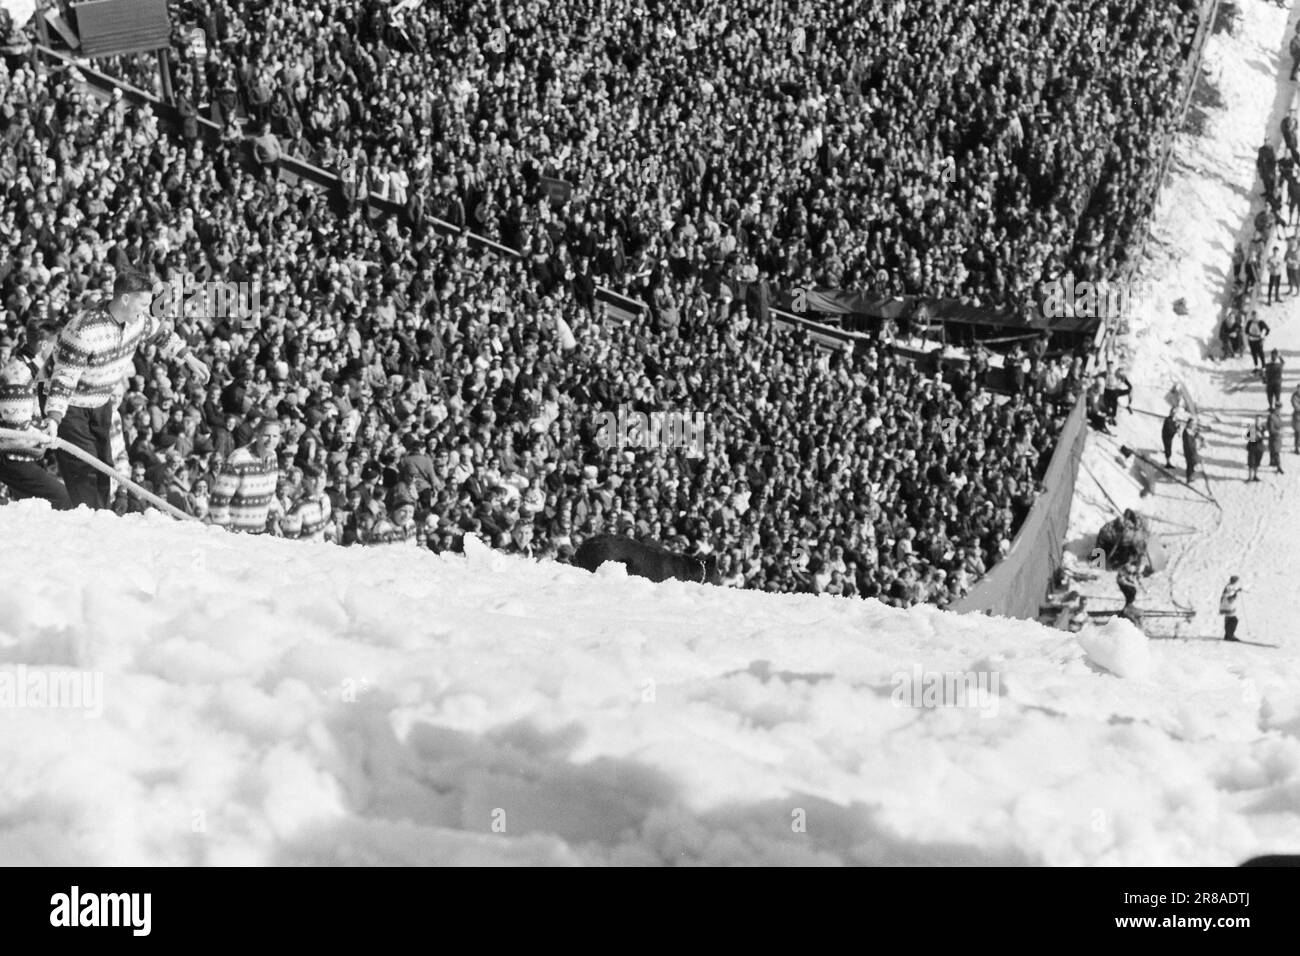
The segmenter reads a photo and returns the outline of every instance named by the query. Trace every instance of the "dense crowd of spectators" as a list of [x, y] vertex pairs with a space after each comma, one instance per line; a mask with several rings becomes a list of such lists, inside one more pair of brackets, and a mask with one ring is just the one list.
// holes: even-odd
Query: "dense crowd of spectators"
[[[207, 388], [146, 345], [120, 400], [124, 453], [135, 476], [192, 514], [205, 515], [219, 467], [266, 416], [282, 423], [282, 512], [322, 476], [334, 513], [323, 534], [343, 544], [414, 541], [442, 551], [472, 531], [503, 549], [560, 559], [591, 532], [617, 530], [718, 557], [723, 580], [741, 586], [879, 596], [894, 603], [947, 602], [1002, 555], [1026, 509], [1081, 377], [1079, 362], [1034, 351], [1013, 356], [1015, 397], [998, 399], [979, 384], [986, 361], [980, 354], [965, 372], [930, 373], [881, 351], [826, 353], [798, 333], [774, 327], [738, 301], [709, 296], [690, 278], [676, 285], [678, 302], [626, 322], [606, 316], [575, 280], [553, 282], [558, 246], [544, 262], [470, 255], [464, 241], [353, 210], [337, 217], [315, 189], [244, 167], [235, 139], [211, 147], [162, 134], [148, 110], [90, 98], [67, 76], [0, 70], [0, 295], [6, 310], [0, 362], [32, 319], [61, 323], [87, 295], [107, 290], [117, 270], [141, 266], [168, 283], [183, 275], [258, 289], [260, 316], [212, 315], [195, 296], [175, 319], [175, 328], [213, 371]], [[704, 447], [607, 448], [596, 436], [603, 414], [625, 403], [636, 410], [704, 413]], [[119, 508], [140, 507], [123, 492]]]
[[[1069, 270], [1082, 279], [1114, 274], [1151, 206], [1161, 144], [1176, 117], [1184, 58], [1195, 28], [1195, 0], [974, 0], [872, 0], [712, 0], [683, 4], [660, 0], [528, 0], [505, 8], [485, 0], [391, 4], [386, 0], [176, 0], [176, 20], [202, 28], [209, 53], [201, 67], [189, 55], [190, 28], [177, 32], [182, 94], [226, 123], [242, 113], [270, 129], [288, 151], [356, 180], [360, 193], [408, 203], [545, 260], [556, 250], [562, 269], [589, 270], [605, 284], [647, 300], [670, 293], [673, 279], [768, 278], [780, 289], [811, 286], [960, 298], [973, 304], [1030, 307], [1037, 282]], [[550, 176], [570, 182], [574, 195], [549, 225], [531, 214]]]

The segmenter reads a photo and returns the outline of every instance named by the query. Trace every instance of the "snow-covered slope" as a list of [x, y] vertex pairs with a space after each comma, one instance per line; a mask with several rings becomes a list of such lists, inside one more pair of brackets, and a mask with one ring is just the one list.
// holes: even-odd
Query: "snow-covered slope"
[[[1222, 632], [1217, 599], [1230, 574], [1240, 575], [1251, 587], [1242, 600], [1242, 635], [1251, 640], [1300, 643], [1295, 610], [1297, 593], [1295, 555], [1300, 535], [1300, 457], [1292, 453], [1292, 435], [1285, 436], [1282, 475], [1264, 465], [1260, 483], [1246, 483], [1244, 434], [1253, 416], [1268, 414], [1264, 385], [1250, 376], [1250, 357], [1217, 362], [1217, 326], [1227, 300], [1228, 276], [1235, 243], [1248, 248], [1255, 213], [1264, 205], [1254, 159], [1262, 141], [1280, 142], [1279, 123], [1296, 98], [1297, 85], [1288, 80], [1291, 60], [1286, 47], [1300, 17], [1300, 6], [1284, 9], [1266, 2], [1246, 2], [1236, 35], [1211, 35], [1205, 52], [1205, 71], [1223, 101], [1208, 111], [1204, 135], [1180, 135], [1152, 228], [1130, 335], [1122, 344], [1131, 357], [1134, 408], [1164, 414], [1169, 407], [1164, 397], [1174, 382], [1182, 382], [1200, 407], [1207, 445], [1202, 454], [1209, 482], [1196, 478], [1199, 494], [1166, 477], [1158, 477], [1154, 494], [1142, 498], [1133, 460], [1121, 456], [1122, 443], [1162, 463], [1159, 417], [1121, 412], [1117, 437], [1091, 434], [1072, 509], [1070, 538], [1076, 555], [1088, 555], [1095, 532], [1119, 507], [1134, 507], [1152, 517], [1171, 558], [1168, 571], [1150, 580], [1138, 603], [1166, 607], [1172, 598], [1197, 608], [1197, 620], [1185, 633], [1206, 638]], [[1258, 309], [1273, 330], [1267, 347], [1280, 349], [1288, 364], [1284, 384], [1284, 420], [1290, 430], [1290, 393], [1300, 381], [1300, 296], [1268, 307], [1261, 298]], [[1108, 581], [1086, 588], [1119, 604], [1119, 591]], [[1176, 440], [1173, 461], [1178, 477], [1184, 476], [1181, 438]]]
[[[1124, 624], [1087, 636], [1094, 663], [1071, 635], [1025, 623], [831, 598], [787, 597], [636, 579], [507, 557], [476, 546], [463, 558], [410, 550], [353, 549], [241, 537], [152, 515], [52, 514], [42, 502], [0, 508], [0, 862], [113, 864], [410, 863], [977, 863], [1230, 864], [1261, 851], [1300, 851], [1300, 661], [1293, 650], [1143, 640]], [[58, 709], [16, 698], [18, 677], [32, 690], [83, 671], [102, 696]], [[926, 697], [934, 674], [966, 673], [987, 695]]]

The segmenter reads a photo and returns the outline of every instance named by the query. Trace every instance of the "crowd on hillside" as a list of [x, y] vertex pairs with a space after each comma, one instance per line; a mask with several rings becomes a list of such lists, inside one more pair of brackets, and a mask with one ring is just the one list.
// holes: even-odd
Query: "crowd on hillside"
[[[454, 550], [469, 531], [506, 550], [562, 559], [594, 531], [619, 530], [688, 551], [718, 554], [721, 579], [736, 586], [878, 596], [893, 603], [948, 602], [1000, 558], [1032, 499], [1063, 417], [1082, 384], [1080, 362], [1036, 348], [1014, 359], [1013, 397], [996, 397], [980, 385], [985, 357], [965, 370], [931, 374], [881, 351], [828, 353], [738, 301], [707, 295], [696, 277], [674, 282], [675, 301], [627, 322], [606, 315], [577, 276], [549, 282], [562, 254], [556, 246], [545, 261], [480, 257], [457, 238], [367, 215], [361, 207], [335, 216], [323, 194], [241, 163], [235, 139], [212, 146], [162, 134], [150, 112], [88, 97], [66, 76], [0, 69], [0, 300], [5, 311], [0, 368], [46, 323], [57, 328], [89, 296], [106, 291], [117, 272], [138, 267], [169, 283], [184, 275], [259, 289], [258, 316], [214, 315], [195, 297], [174, 318], [175, 331], [212, 372], [207, 386], [152, 346], [142, 348], [120, 394], [122, 456], [137, 479], [195, 516], [207, 516], [221, 465], [270, 417], [284, 432], [275, 515], [295, 514], [294, 502], [324, 492], [329, 518], [304, 527], [274, 519], [269, 531], [352, 543], [407, 542]], [[636, 411], [702, 412], [707, 427], [702, 447], [607, 448], [597, 435], [602, 414], [625, 404]], [[119, 510], [142, 507], [123, 490]]]
[[[670, 293], [674, 282], [698, 276], [712, 292], [720, 281], [771, 280], [778, 289], [813, 286], [955, 298], [979, 305], [1031, 308], [1037, 283], [1068, 270], [1079, 278], [1114, 277], [1151, 207], [1161, 144], [1176, 118], [1183, 62], [1195, 29], [1195, 0], [1159, 4], [1141, 0], [936, 0], [922, 4], [890, 0], [706, 0], [688, 5], [657, 0], [527, 0], [505, 8], [485, 0], [442, 3], [377, 0], [176, 0], [178, 75], [188, 108], [200, 103], [221, 123], [244, 119], [275, 137], [280, 148], [346, 176], [357, 194], [407, 203], [525, 252], [648, 301]], [[549, 178], [568, 182], [573, 194], [548, 224], [530, 213], [554, 188]], [[192, 24], [205, 31], [206, 58], [192, 57]]]

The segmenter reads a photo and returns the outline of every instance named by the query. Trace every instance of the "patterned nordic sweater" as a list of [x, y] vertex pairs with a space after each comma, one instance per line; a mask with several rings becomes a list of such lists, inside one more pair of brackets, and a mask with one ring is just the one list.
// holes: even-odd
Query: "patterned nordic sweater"
[[261, 458], [257, 457], [249, 445], [236, 450], [227, 461], [216, 481], [210, 497], [211, 523], [239, 531], [256, 534], [268, 531], [272, 516], [279, 516], [280, 506], [275, 494], [279, 476], [278, 462], [274, 454]]
[[80, 312], [63, 330], [58, 341], [45, 414], [60, 419], [69, 407], [98, 408], [110, 400], [115, 386], [132, 372], [135, 352], [143, 342], [159, 345], [165, 360], [181, 357], [188, 352], [188, 347], [166, 322], [146, 311], [144, 315], [119, 323], [107, 309], [109, 299], [104, 299]]
[[[35, 419], [40, 415], [37, 391], [40, 371], [35, 360], [23, 351], [14, 354], [0, 372], [0, 427], [22, 431], [31, 428]], [[0, 441], [0, 456], [16, 460], [33, 461], [43, 456], [44, 449], [31, 450], [29, 446], [6, 445]]]
[[411, 544], [416, 543], [418, 535], [418, 529], [414, 521], [409, 521], [403, 525], [397, 525], [387, 518], [381, 518], [375, 525], [365, 543], [371, 545]]
[[315, 497], [304, 497], [298, 500], [285, 516], [282, 525], [283, 534], [286, 538], [318, 541], [322, 543], [325, 539], [324, 530], [331, 516], [331, 501], [323, 492]]

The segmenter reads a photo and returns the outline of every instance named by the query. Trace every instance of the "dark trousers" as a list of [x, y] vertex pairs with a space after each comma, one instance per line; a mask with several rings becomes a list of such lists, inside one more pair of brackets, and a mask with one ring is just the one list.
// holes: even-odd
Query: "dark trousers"
[[0, 483], [8, 486], [12, 499], [44, 498], [57, 510], [67, 510], [73, 506], [67, 491], [62, 483], [38, 461], [15, 459], [0, 455]]
[[1252, 359], [1253, 367], [1263, 367], [1266, 363], [1264, 347], [1264, 343], [1262, 339], [1249, 339], [1248, 342]]
[[1102, 403], [1106, 414], [1111, 418], [1116, 417], [1118, 410], [1118, 402], [1120, 398], [1130, 395], [1132, 390], [1129, 386], [1115, 388], [1107, 388], [1103, 390]]
[[1119, 587], [1124, 597], [1126, 607], [1134, 603], [1136, 599], [1137, 592], [1135, 586], [1121, 584]]
[[[60, 438], [82, 449], [111, 467], [113, 463], [110, 435], [112, 416], [112, 402], [108, 401], [94, 410], [70, 406], [60, 424], [58, 433]], [[107, 509], [111, 501], [111, 479], [65, 451], [57, 450], [56, 457], [61, 475], [74, 507], [83, 504], [93, 509]]]
[[1238, 623], [1238, 618], [1234, 615], [1226, 615], [1224, 619], [1224, 640], [1231, 640], [1235, 639], [1235, 634]]
[[1271, 273], [1269, 277], [1267, 296], [1267, 302], [1280, 301], [1281, 297], [1281, 274], [1273, 274]]

